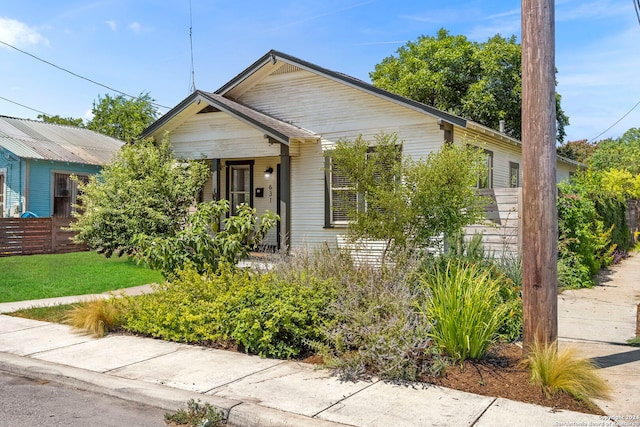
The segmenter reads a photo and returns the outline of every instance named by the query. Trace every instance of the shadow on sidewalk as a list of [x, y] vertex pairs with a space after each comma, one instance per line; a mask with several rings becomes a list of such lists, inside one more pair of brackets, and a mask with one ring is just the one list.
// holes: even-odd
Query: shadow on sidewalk
[[631, 351], [604, 356], [595, 357], [590, 359], [600, 368], [607, 368], [611, 367], [640, 361], [640, 349], [636, 349]]

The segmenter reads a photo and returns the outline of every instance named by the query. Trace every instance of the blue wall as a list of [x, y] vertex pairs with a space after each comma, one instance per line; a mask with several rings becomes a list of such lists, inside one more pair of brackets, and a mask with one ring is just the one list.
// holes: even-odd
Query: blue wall
[[4, 207], [3, 211], [0, 215], [0, 217], [6, 217], [11, 216], [11, 210], [13, 206], [17, 204], [20, 210], [22, 208], [20, 198], [22, 189], [24, 184], [23, 177], [24, 162], [11, 153], [1, 148], [0, 149], [0, 169], [5, 173], [5, 180]]
[[[13, 213], [13, 208], [17, 205], [20, 213], [27, 209], [40, 217], [50, 217], [53, 212], [53, 173], [61, 173], [91, 175], [99, 173], [101, 166], [31, 159], [21, 159], [9, 151], [0, 148], [0, 170], [5, 176], [5, 199], [4, 208], [0, 217], [10, 217]], [[22, 206], [24, 201], [27, 206]]]
[[52, 202], [53, 198], [53, 173], [63, 173], [89, 175], [96, 174], [102, 168], [94, 165], [86, 165], [63, 162], [58, 162], [39, 160], [29, 160], [29, 192], [27, 205], [27, 209], [40, 217], [50, 217], [53, 212]]

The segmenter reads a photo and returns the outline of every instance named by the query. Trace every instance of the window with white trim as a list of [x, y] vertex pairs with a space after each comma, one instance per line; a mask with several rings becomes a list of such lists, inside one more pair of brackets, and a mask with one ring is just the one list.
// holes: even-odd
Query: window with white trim
[[520, 180], [519, 163], [511, 162], [509, 162], [509, 182], [510, 188], [518, 188], [520, 185]]
[[[342, 226], [346, 226], [349, 221], [349, 213], [354, 211], [359, 212], [365, 211], [368, 209], [377, 209], [382, 212], [382, 208], [378, 207], [372, 207], [371, 203], [367, 203], [367, 199], [366, 194], [358, 193], [353, 184], [339, 169], [330, 156], [325, 157], [325, 168], [326, 172], [325, 179], [326, 186], [325, 197], [325, 227]], [[374, 161], [381, 161], [375, 157], [375, 147], [370, 147], [367, 155], [367, 159], [374, 158]], [[382, 178], [378, 172], [374, 175], [377, 183]], [[401, 156], [401, 145], [396, 145], [398, 156]], [[397, 178], [393, 177], [394, 183]]]
[[328, 222], [331, 225], [346, 225], [348, 221], [349, 212], [354, 209], [358, 209], [362, 205], [361, 201], [361, 197], [356, 191], [348, 177], [341, 173], [335, 164], [328, 157], [329, 171], [329, 190], [330, 194], [329, 201], [330, 218]]
[[482, 189], [488, 189], [493, 188], [493, 152], [485, 149], [483, 152], [483, 161], [486, 167], [484, 172], [479, 178], [477, 184], [477, 188]]

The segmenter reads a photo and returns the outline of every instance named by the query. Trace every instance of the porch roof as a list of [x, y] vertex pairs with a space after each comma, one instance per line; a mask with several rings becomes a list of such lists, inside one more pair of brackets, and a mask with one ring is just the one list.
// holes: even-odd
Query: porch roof
[[[320, 142], [321, 136], [313, 132], [275, 118], [245, 105], [214, 93], [197, 90], [142, 132], [145, 137], [154, 135], [173, 119], [182, 115], [184, 111], [195, 104], [198, 105], [203, 102], [238, 119], [263, 132], [266, 137], [270, 138], [289, 146], [293, 141], [304, 142]], [[197, 111], [201, 111], [204, 107], [199, 107]]]

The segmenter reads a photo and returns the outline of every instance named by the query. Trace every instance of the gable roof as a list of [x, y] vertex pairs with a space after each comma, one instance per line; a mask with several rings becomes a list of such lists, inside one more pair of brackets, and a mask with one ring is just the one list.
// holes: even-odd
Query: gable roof
[[423, 113], [426, 113], [439, 119], [465, 128], [468, 120], [445, 112], [436, 108], [410, 99], [379, 88], [363, 81], [339, 72], [332, 71], [295, 57], [275, 50], [271, 50], [239, 74], [214, 93], [234, 98], [234, 90], [245, 84], [251, 85], [251, 77], [260, 75], [261, 70], [269, 71], [281, 66], [280, 62], [286, 63], [358, 89], [390, 101]]
[[197, 90], [179, 104], [147, 128], [143, 133], [143, 137], [147, 137], [155, 133], [162, 128], [164, 124], [176, 117], [187, 108], [195, 103], [198, 107], [198, 111], [202, 110], [205, 106], [199, 106], [202, 101], [220, 111], [222, 111], [258, 129], [268, 136], [284, 144], [289, 145], [293, 140], [304, 141], [316, 141], [320, 140], [320, 136], [312, 132], [265, 114], [240, 103], [224, 97], [218, 94]]
[[[213, 93], [197, 90], [170, 111], [157, 120], [142, 133], [145, 138], [158, 131], [168, 122], [184, 113], [189, 106], [202, 100], [265, 132], [265, 134], [288, 145], [292, 139], [309, 140], [319, 140], [321, 136], [314, 133], [260, 112], [233, 100], [237, 98], [267, 76], [287, 64], [319, 75], [419, 112], [427, 114], [441, 121], [486, 134], [521, 148], [521, 141], [488, 127], [374, 86], [361, 80], [342, 73], [333, 71], [276, 50], [271, 50]], [[585, 165], [557, 155], [559, 161], [579, 167]]]
[[9, 151], [18, 157], [32, 159], [57, 161], [97, 165], [101, 165], [109, 162], [115, 152], [119, 150], [124, 142], [87, 129], [70, 126], [61, 125], [31, 120], [0, 116], [0, 147]]

